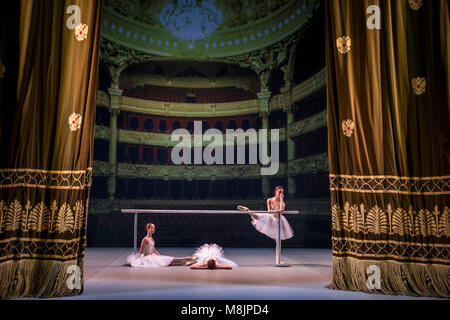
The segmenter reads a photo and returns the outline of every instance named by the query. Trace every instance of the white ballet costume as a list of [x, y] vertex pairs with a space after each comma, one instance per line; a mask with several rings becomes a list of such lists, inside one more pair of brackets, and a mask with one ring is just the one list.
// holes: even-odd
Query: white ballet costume
[[[278, 223], [278, 214], [260, 214], [254, 213], [258, 218], [257, 220], [252, 217], [252, 223], [255, 228], [260, 232], [264, 234], [273, 239], [278, 240], [278, 232], [279, 228]], [[280, 228], [281, 232], [280, 236], [280, 240], [285, 240], [293, 237], [293, 231], [289, 223], [286, 218], [281, 214], [281, 224]], [[280, 210], [279, 205], [275, 205], [270, 202], [272, 210]]]
[[164, 267], [169, 266], [174, 259], [174, 257], [154, 254], [153, 252], [155, 243], [152, 238], [148, 240], [143, 250], [143, 254], [139, 255], [140, 254], [131, 253], [127, 258], [127, 262], [133, 267], [141, 268], [148, 267]]
[[218, 264], [227, 265], [237, 267], [237, 264], [231, 260], [225, 258], [224, 253], [222, 248], [216, 244], [204, 244], [196, 250], [193, 256], [198, 260], [194, 265], [200, 265], [206, 262], [211, 258], [215, 259]]

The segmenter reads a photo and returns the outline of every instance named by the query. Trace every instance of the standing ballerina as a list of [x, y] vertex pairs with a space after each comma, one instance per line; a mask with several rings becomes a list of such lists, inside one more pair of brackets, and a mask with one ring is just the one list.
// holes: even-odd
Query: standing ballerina
[[284, 194], [284, 190], [282, 186], [275, 186], [275, 196], [271, 198], [267, 199], [267, 211], [276, 211], [278, 214], [259, 214], [251, 212], [248, 208], [242, 206], [238, 206], [238, 210], [248, 211], [252, 218], [252, 223], [255, 228], [260, 232], [275, 240], [276, 242], [276, 253], [278, 257], [278, 218], [281, 217], [281, 223], [280, 227], [281, 231], [280, 236], [280, 240], [285, 240], [291, 238], [293, 235], [293, 231], [287, 220], [281, 213], [285, 209]]
[[197, 259], [197, 263], [191, 266], [191, 269], [232, 269], [233, 266], [237, 266], [237, 264], [229, 259], [225, 258], [224, 253], [222, 248], [216, 244], [204, 244], [195, 251], [193, 257]]
[[132, 253], [127, 257], [127, 262], [133, 267], [155, 267], [178, 266], [183, 265], [195, 259], [191, 257], [180, 258], [176, 258], [169, 256], [160, 255], [160, 253], [156, 250], [155, 246], [155, 242], [152, 236], [155, 231], [155, 225], [152, 223], [147, 223], [145, 227], [147, 234], [142, 240], [139, 252], [138, 254]]

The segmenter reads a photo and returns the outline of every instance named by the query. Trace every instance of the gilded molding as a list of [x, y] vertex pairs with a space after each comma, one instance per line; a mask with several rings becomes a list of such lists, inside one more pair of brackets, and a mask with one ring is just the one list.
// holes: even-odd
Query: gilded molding
[[121, 96], [119, 100], [120, 102], [120, 109], [135, 112], [146, 114], [161, 115], [177, 117], [210, 117], [221, 117], [250, 114], [257, 114], [260, 110], [260, 103], [259, 99], [254, 99], [250, 100], [224, 103], [192, 104], [194, 103], [176, 103], [155, 101], [139, 99], [129, 97]]
[[105, 161], [93, 161], [93, 171], [95, 176], [109, 176], [111, 171], [111, 167], [109, 162]]
[[323, 111], [313, 116], [296, 122], [291, 124], [289, 128], [290, 137], [300, 136], [305, 134], [327, 126], [327, 110]]
[[104, 91], [98, 90], [97, 93], [97, 106], [110, 107], [111, 105], [110, 97], [109, 97], [108, 93]]
[[105, 126], [99, 125], [95, 125], [95, 139], [110, 140], [110, 128]]
[[291, 97], [290, 93], [282, 93], [284, 94], [279, 94], [272, 97], [269, 102], [269, 110], [271, 111], [282, 110], [290, 107], [291, 105]]
[[[180, 165], [145, 165], [122, 163], [118, 163], [117, 172], [117, 177], [158, 179], [179, 179], [191, 181], [195, 179], [200, 180], [231, 179], [241, 178], [245, 179], [254, 178], [261, 178], [259, 165], [214, 165], [210, 166], [204, 165], [192, 166]], [[274, 176], [285, 176], [285, 164], [280, 163], [278, 174]]]
[[288, 168], [288, 173], [290, 176], [294, 176], [298, 174], [305, 174], [323, 172], [328, 172], [328, 152], [319, 154], [304, 158], [297, 159], [289, 161]]
[[[175, 146], [180, 142], [176, 141], [171, 141], [171, 134], [167, 133], [161, 133], [147, 132], [127, 130], [120, 129], [118, 132], [118, 142], [125, 143], [150, 146], [171, 147]], [[110, 140], [110, 130], [108, 127], [96, 125], [95, 128], [95, 139]], [[286, 141], [286, 128], [279, 128], [279, 141], [281, 142]], [[203, 141], [203, 146], [207, 146], [211, 141]], [[268, 134], [268, 140], [270, 143], [271, 139], [270, 134]], [[190, 139], [193, 147], [194, 142], [194, 138]], [[224, 138], [224, 144], [226, 141], [226, 134], [223, 134]], [[245, 143], [247, 144], [250, 142], [246, 139]], [[204, 135], [204, 137], [208, 137], [208, 135]], [[236, 141], [234, 145], [238, 145]]]

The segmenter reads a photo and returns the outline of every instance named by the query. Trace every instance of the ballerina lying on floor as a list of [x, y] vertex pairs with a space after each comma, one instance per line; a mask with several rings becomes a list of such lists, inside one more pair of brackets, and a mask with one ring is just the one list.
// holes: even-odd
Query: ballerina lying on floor
[[233, 265], [235, 267], [239, 266], [236, 263], [224, 257], [224, 253], [222, 248], [216, 244], [204, 244], [196, 250], [193, 256], [198, 261], [189, 268], [194, 269], [232, 269]]

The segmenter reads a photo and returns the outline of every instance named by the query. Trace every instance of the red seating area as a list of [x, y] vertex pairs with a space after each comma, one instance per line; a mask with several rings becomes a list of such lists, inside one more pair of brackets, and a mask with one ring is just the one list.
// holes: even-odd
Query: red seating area
[[[223, 103], [228, 102], [250, 100], [256, 98], [256, 94], [239, 88], [233, 87], [209, 88], [198, 88], [194, 89], [186, 88], [176, 88], [146, 85], [128, 89], [124, 92], [124, 96], [126, 96], [141, 99], [168, 102], [177, 102], [184, 103], [188, 102], [199, 103]], [[188, 96], [194, 96], [191, 98]]]

